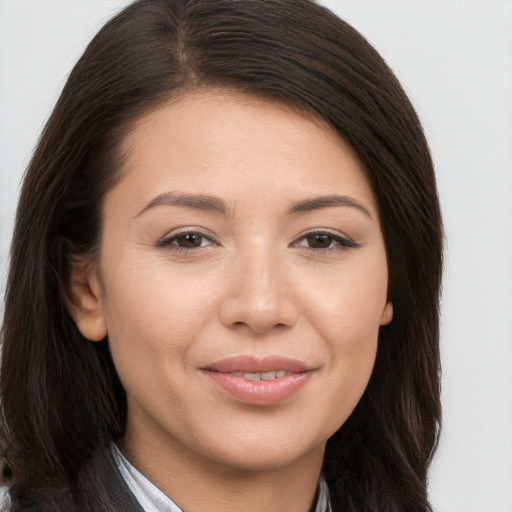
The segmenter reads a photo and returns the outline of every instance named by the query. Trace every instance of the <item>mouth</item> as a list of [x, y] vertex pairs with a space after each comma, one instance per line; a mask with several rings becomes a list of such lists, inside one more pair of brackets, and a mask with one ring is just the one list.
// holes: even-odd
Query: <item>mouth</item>
[[269, 381], [285, 377], [292, 374], [291, 372], [284, 370], [270, 370], [272, 371], [256, 372], [245, 372], [239, 371], [231, 372], [231, 374], [251, 381]]
[[291, 398], [306, 384], [314, 372], [315, 368], [309, 366], [301, 361], [280, 356], [236, 356], [217, 361], [202, 369], [203, 374], [207, 376], [212, 383], [237, 401], [255, 405], [265, 405], [277, 403]]
[[205, 369], [221, 373], [239, 373], [246, 374], [255, 373], [263, 374], [272, 372], [277, 374], [273, 378], [279, 373], [279, 378], [283, 377], [282, 372], [286, 374], [295, 373], [299, 373], [315, 369], [302, 361], [284, 356], [274, 355], [264, 355], [260, 356], [244, 355], [238, 355], [216, 361], [208, 365]]

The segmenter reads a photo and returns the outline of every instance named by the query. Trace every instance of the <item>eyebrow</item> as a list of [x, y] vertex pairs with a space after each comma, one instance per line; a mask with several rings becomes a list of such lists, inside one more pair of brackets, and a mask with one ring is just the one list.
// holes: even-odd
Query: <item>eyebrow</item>
[[[206, 211], [210, 211], [226, 215], [230, 213], [231, 209], [227, 202], [217, 197], [204, 194], [194, 194], [177, 191], [163, 193], [152, 199], [135, 217], [138, 217], [153, 208], [160, 206], [181, 206]], [[300, 201], [293, 204], [288, 210], [288, 214], [293, 214], [317, 210], [332, 207], [352, 207], [361, 211], [372, 220], [372, 216], [368, 210], [357, 201], [351, 197], [339, 195], [326, 195]]]
[[202, 194], [193, 194], [182, 192], [166, 192], [157, 196], [148, 203], [135, 217], [138, 217], [147, 211], [158, 206], [181, 206], [206, 211], [216, 212], [225, 215], [227, 215], [230, 209], [227, 203], [221, 199], [213, 196]]
[[369, 211], [356, 200], [348, 196], [336, 195], [327, 195], [313, 198], [298, 202], [292, 205], [288, 212], [291, 214], [333, 207], [347, 206], [355, 208], [361, 211], [371, 219], [373, 218]]

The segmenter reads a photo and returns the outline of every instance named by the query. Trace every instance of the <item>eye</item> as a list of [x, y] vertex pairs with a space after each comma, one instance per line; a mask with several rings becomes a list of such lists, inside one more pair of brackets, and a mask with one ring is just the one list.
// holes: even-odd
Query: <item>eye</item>
[[208, 245], [208, 240], [204, 236], [197, 233], [184, 233], [186, 234], [179, 235], [173, 238], [175, 242], [179, 247], [186, 248], [196, 248], [200, 247], [204, 245]]
[[357, 248], [361, 246], [359, 244], [345, 237], [335, 233], [322, 231], [323, 232], [318, 232], [308, 233], [299, 240], [296, 245], [312, 249], [327, 250], [342, 250], [346, 248]]
[[191, 232], [182, 232], [168, 237], [156, 243], [156, 245], [162, 247], [168, 247], [177, 250], [189, 250], [198, 249], [212, 244], [213, 242], [212, 238], [202, 233], [195, 232], [189, 231]]

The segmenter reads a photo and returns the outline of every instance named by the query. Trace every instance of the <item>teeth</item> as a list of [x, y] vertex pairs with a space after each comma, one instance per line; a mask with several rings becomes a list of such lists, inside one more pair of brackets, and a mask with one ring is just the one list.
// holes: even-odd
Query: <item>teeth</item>
[[241, 377], [247, 380], [256, 381], [260, 380], [265, 381], [273, 380], [277, 378], [281, 378], [291, 374], [291, 372], [283, 370], [276, 371], [254, 372], [241, 372], [237, 371], [231, 373], [237, 377]]
[[247, 379], [245, 380], [257, 381], [261, 380], [261, 374], [258, 372], [253, 373], [245, 372], [243, 374], [243, 378]]

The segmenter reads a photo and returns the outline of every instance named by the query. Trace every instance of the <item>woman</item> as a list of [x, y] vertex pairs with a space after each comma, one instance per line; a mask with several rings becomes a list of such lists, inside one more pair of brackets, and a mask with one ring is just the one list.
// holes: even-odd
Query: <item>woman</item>
[[10, 510], [259, 510], [410, 511], [429, 510], [425, 475], [440, 425], [438, 330], [438, 305], [441, 271], [441, 222], [431, 158], [417, 117], [397, 81], [378, 54], [354, 29], [311, 1], [210, 1], [144, 0], [130, 5], [99, 32], [72, 72], [29, 166], [20, 199], [5, 308], [1, 378], [3, 452], [14, 469], [16, 481], [10, 492]]

